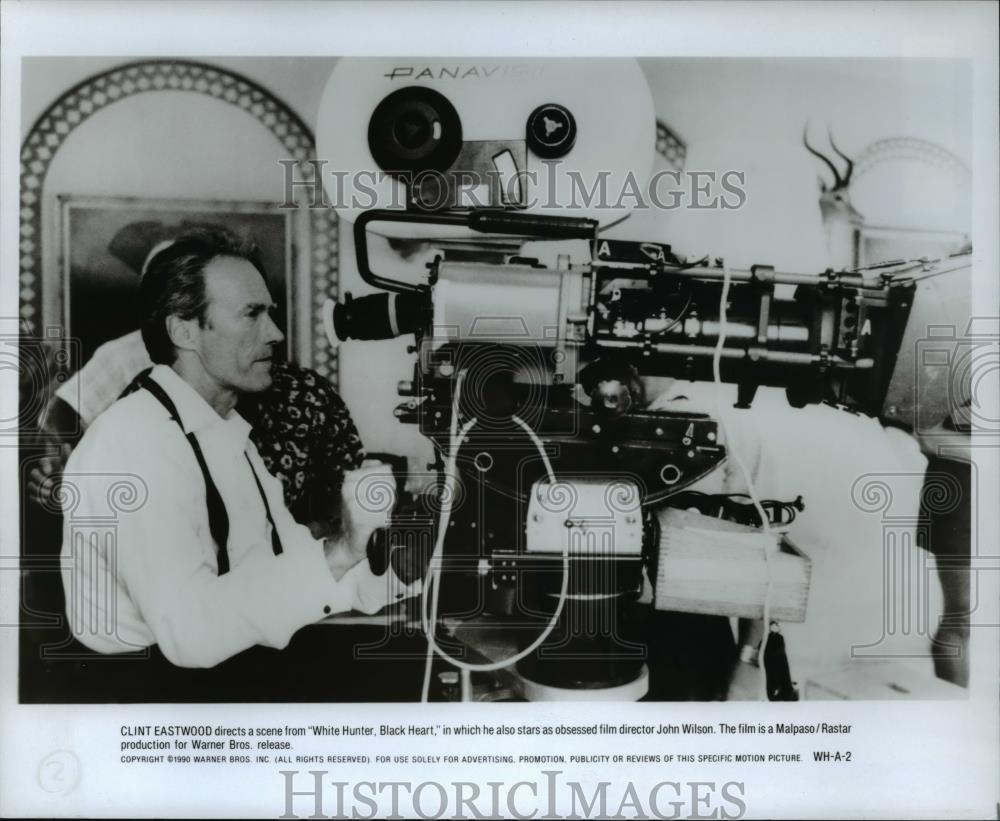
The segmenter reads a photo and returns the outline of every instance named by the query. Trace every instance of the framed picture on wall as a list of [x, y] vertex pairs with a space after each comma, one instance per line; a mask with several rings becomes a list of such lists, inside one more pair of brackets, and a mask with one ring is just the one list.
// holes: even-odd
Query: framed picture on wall
[[151, 248], [162, 239], [183, 230], [203, 225], [221, 226], [254, 239], [261, 249], [269, 290], [276, 305], [275, 320], [287, 338], [278, 348], [278, 355], [294, 357], [297, 337], [301, 332], [295, 320], [296, 297], [301, 285], [297, 273], [297, 261], [304, 257], [299, 248], [301, 213], [294, 209], [279, 209], [275, 203], [202, 200], [149, 199], [125, 197], [66, 196], [59, 197], [62, 318], [67, 335], [78, 342], [81, 362], [86, 362], [100, 344], [137, 330], [139, 323], [138, 293], [142, 267]]

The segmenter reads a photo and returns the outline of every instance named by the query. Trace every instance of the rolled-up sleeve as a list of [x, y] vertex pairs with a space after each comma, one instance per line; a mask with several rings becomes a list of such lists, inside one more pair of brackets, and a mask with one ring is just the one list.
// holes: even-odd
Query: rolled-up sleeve
[[[367, 560], [361, 560], [346, 572], [337, 585], [338, 596], [336, 605], [331, 605], [330, 614], [354, 609], [368, 614], [374, 614], [389, 604], [420, 593], [420, 582], [406, 586], [390, 569], [381, 576], [375, 576], [371, 571]], [[282, 490], [280, 481], [267, 472], [257, 454], [252, 454], [251, 458], [272, 507], [272, 514], [283, 540], [290, 542], [290, 550], [311, 553], [313, 546], [322, 544], [314, 540], [306, 527], [296, 522], [289, 511], [282, 505], [275, 505], [275, 500], [280, 500]], [[378, 517], [381, 521], [369, 523], [382, 526], [388, 523], [391, 512], [391, 503]]]

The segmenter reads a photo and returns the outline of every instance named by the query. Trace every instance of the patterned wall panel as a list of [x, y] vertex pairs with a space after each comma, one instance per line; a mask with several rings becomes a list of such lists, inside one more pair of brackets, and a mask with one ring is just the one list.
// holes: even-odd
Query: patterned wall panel
[[663, 156], [674, 170], [681, 171], [685, 167], [687, 147], [685, 142], [671, 129], [662, 121], [656, 120], [656, 151]]
[[[283, 102], [258, 84], [236, 73], [207, 64], [180, 60], [152, 60], [125, 64], [86, 79], [60, 96], [34, 123], [21, 149], [19, 298], [21, 319], [29, 334], [38, 334], [41, 317], [41, 250], [42, 194], [45, 178], [55, 154], [73, 130], [102, 108], [138, 94], [160, 91], [185, 91], [204, 95], [237, 107], [257, 119], [281, 144], [289, 158], [295, 159], [298, 179], [311, 180], [314, 172], [311, 160], [315, 158], [315, 140], [310, 128]], [[324, 299], [337, 296], [338, 266], [337, 218], [331, 209], [312, 209], [311, 214], [311, 242], [312, 292], [309, 296], [313, 317], [313, 366], [336, 384], [337, 374], [336, 353], [330, 349], [321, 329], [320, 309]]]
[[855, 181], [877, 165], [883, 162], [902, 159], [915, 160], [946, 171], [956, 179], [965, 182], [971, 181], [971, 171], [963, 161], [949, 150], [935, 143], [912, 137], [893, 137], [876, 141], [867, 146], [855, 159]]

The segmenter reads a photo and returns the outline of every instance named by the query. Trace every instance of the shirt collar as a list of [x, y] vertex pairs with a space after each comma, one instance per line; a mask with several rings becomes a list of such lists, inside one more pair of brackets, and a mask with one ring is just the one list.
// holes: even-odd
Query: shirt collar
[[186, 382], [170, 367], [161, 363], [153, 367], [150, 375], [166, 392], [177, 408], [185, 434], [192, 433], [214, 426], [223, 425], [246, 438], [249, 434], [251, 426], [234, 408], [226, 418], [221, 417], [193, 387]]

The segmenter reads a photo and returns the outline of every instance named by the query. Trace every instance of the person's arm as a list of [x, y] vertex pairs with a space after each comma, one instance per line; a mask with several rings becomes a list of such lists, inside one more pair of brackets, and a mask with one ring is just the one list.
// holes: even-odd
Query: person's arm
[[[146, 501], [133, 512], [120, 514], [116, 533], [117, 580], [135, 605], [165, 656], [177, 666], [210, 667], [256, 644], [283, 648], [298, 629], [331, 613], [357, 608], [371, 610], [377, 600], [364, 574], [352, 567], [337, 580], [329, 568], [323, 543], [313, 540], [305, 528], [289, 530], [278, 522], [285, 549], [279, 557], [272, 554], [269, 543], [252, 550], [223, 575], [218, 576], [215, 546], [211, 542], [201, 485], [177, 480], [191, 474], [190, 455], [183, 448], [168, 452], [159, 447], [150, 448], [152, 455], [136, 458], [121, 437], [111, 441], [106, 435], [97, 447], [78, 448], [66, 472], [75, 475], [81, 495], [79, 514], [105, 506], [105, 497], [92, 497], [107, 487], [106, 474], [120, 472], [126, 463], [145, 485]], [[376, 589], [390, 595], [389, 580], [380, 579]], [[290, 516], [283, 506], [271, 507], [277, 518]], [[94, 486], [88, 494], [87, 474], [96, 474]], [[277, 482], [269, 475], [264, 481]]]
[[764, 633], [763, 621], [758, 619], [739, 619], [737, 633], [738, 654], [729, 684], [727, 701], [762, 700], [762, 683], [761, 678], [763, 674], [758, 662], [759, 652]]
[[757, 619], [744, 619], [738, 619], [738, 645], [740, 649], [740, 660], [756, 662], [764, 634], [763, 620]]
[[[133, 377], [146, 368], [151, 366], [140, 336], [136, 332], [103, 344], [97, 348], [92, 356], [81, 368], [66, 379], [55, 391], [52, 412], [63, 415], [67, 409], [72, 412], [75, 433], [82, 435], [82, 429], [92, 424], [98, 416], [115, 402]], [[57, 419], [52, 422], [63, 426], [63, 420]]]
[[[389, 603], [417, 594], [420, 582], [406, 585], [391, 571], [375, 577], [366, 558], [369, 540], [376, 529], [387, 526], [396, 501], [396, 485], [391, 466], [375, 462], [363, 462], [361, 467], [344, 473], [339, 489], [341, 522], [337, 535], [324, 540], [327, 563], [334, 578], [350, 585], [355, 597], [351, 608], [373, 614]], [[276, 506], [272, 500], [272, 513], [280, 533], [294, 532], [298, 534], [295, 544], [302, 544], [309, 529], [296, 522], [285, 506]], [[281, 486], [279, 481], [264, 470], [261, 479], [270, 500], [280, 497]], [[255, 453], [252, 457], [256, 468], [264, 466]]]
[[130, 380], [150, 364], [141, 339], [136, 332], [100, 345], [89, 361], [80, 369], [66, 378], [51, 395], [39, 419], [39, 430], [41, 434], [54, 440], [48, 454], [30, 471], [28, 483], [28, 495], [31, 500], [45, 507], [51, 507], [55, 504], [52, 495], [70, 452], [80, 440], [86, 427], [117, 399]]
[[40, 428], [43, 433], [58, 436], [75, 444], [82, 435], [84, 426], [83, 421], [75, 408], [62, 398], [59, 394], [55, 392], [50, 399], [39, 421]]

